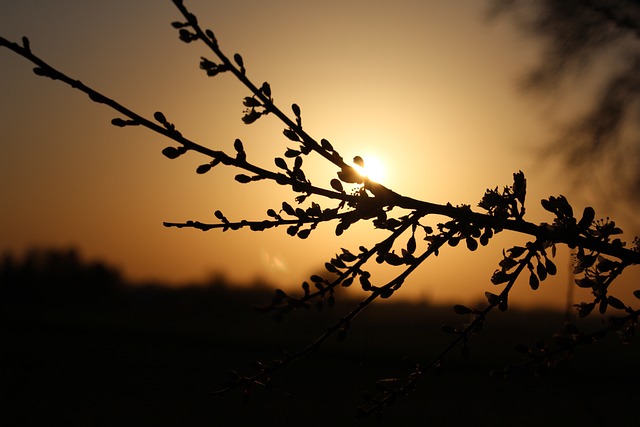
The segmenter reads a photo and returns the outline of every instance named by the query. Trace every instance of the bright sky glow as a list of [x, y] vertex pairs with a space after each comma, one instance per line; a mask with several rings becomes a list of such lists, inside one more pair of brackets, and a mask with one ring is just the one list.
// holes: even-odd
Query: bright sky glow
[[361, 156], [364, 162], [364, 168], [358, 165], [354, 165], [354, 167], [361, 175], [365, 176], [374, 181], [381, 183], [385, 182], [386, 174], [385, 167], [382, 161], [377, 157], [373, 155], [365, 155]]
[[[569, 181], [539, 171], [531, 149], [545, 139], [548, 128], [518, 93], [514, 82], [535, 57], [532, 42], [520, 40], [507, 24], [487, 24], [484, 20], [485, 3], [467, 1], [278, 1], [218, 2], [191, 0], [185, 2], [207, 29], [212, 27], [224, 51], [242, 53], [249, 78], [270, 83], [277, 104], [285, 111], [294, 102], [301, 106], [304, 128], [318, 140], [325, 137], [346, 157], [361, 154], [371, 178], [405, 195], [438, 203], [477, 204], [486, 188], [511, 184], [512, 173], [523, 169], [530, 183], [527, 212], [531, 221], [547, 220], [537, 200], [562, 193], [582, 206]], [[259, 277], [286, 287], [296, 288], [342, 248], [374, 244], [381, 234], [370, 225], [357, 226], [337, 239], [332, 224], [319, 226], [306, 241], [289, 237], [283, 227], [258, 233], [164, 229], [162, 221], [216, 221], [213, 212], [219, 208], [232, 220], [264, 220], [267, 208], [279, 209], [283, 200], [294, 203], [292, 194], [261, 182], [242, 185], [232, 181], [235, 173], [220, 166], [203, 176], [194, 173], [203, 158], [190, 155], [171, 161], [159, 154], [168, 143], [145, 129], [118, 129], [109, 124], [116, 114], [59, 83], [33, 75], [31, 65], [8, 51], [0, 51], [0, 126], [4, 147], [0, 161], [0, 250], [21, 253], [31, 246], [76, 246], [89, 257], [106, 259], [135, 279], [155, 278], [176, 283], [204, 278], [217, 271], [236, 281], [247, 282]], [[200, 56], [212, 56], [200, 46], [180, 42], [170, 23], [180, 18], [170, 1], [155, 0], [92, 2], [65, 0], [0, 1], [0, 35], [15, 41], [29, 35], [32, 50], [63, 71], [148, 117], [160, 109], [186, 136], [209, 147], [232, 153], [235, 138], [242, 138], [249, 156], [269, 168], [290, 142], [282, 134], [282, 125], [269, 116], [248, 127], [241, 122], [242, 100], [249, 93], [227, 74], [208, 79], [198, 68]], [[438, 301], [476, 302], [492, 285], [488, 282], [505, 246], [524, 243], [521, 238], [500, 235], [490, 247], [471, 254], [456, 247], [417, 271], [397, 296], [413, 299], [426, 297]], [[337, 170], [308, 160], [313, 170], [328, 172], [316, 184], [327, 186]], [[550, 286], [535, 293], [535, 302], [550, 302], [559, 293]], [[526, 301], [534, 296], [525, 288], [511, 296]], [[324, 207], [332, 207], [331, 202], [317, 200]], [[560, 287], [569, 279], [558, 277]]]

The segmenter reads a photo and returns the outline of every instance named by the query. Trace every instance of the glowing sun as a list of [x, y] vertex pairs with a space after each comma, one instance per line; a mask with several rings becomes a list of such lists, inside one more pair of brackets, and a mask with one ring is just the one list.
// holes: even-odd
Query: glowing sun
[[354, 159], [354, 167], [357, 171], [360, 174], [367, 177], [371, 180], [377, 182], [382, 183], [385, 177], [385, 168], [383, 162], [377, 157], [373, 155], [364, 155], [362, 156], [356, 156]]

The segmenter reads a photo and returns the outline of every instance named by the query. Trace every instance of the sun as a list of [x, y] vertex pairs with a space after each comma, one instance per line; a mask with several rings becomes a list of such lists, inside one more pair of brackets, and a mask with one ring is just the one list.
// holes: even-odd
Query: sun
[[362, 156], [356, 156], [354, 159], [354, 168], [362, 175], [367, 177], [371, 180], [380, 183], [382, 183], [385, 177], [385, 168], [384, 164], [380, 159], [380, 158], [374, 155], [367, 154]]

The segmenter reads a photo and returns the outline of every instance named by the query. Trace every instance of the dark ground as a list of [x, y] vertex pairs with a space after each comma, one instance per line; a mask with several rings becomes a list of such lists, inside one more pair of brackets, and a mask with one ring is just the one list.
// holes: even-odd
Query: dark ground
[[[638, 426], [640, 422], [638, 383], [640, 379], [640, 346], [637, 341], [625, 347], [612, 335], [595, 344], [579, 348], [569, 365], [538, 377], [525, 372], [503, 379], [491, 379], [489, 370], [527, 361], [526, 357], [512, 350], [514, 340], [530, 344], [541, 338], [550, 343], [552, 334], [562, 325], [562, 314], [545, 311], [508, 311], [490, 316], [484, 329], [471, 339], [471, 359], [463, 360], [457, 349], [447, 358], [441, 374], [423, 376], [415, 393], [390, 405], [381, 418], [355, 418], [357, 407], [363, 403], [363, 391], [376, 395], [376, 380], [403, 377], [411, 372], [402, 361], [405, 355], [418, 361], [430, 361], [452, 338], [439, 330], [442, 323], [458, 326], [466, 317], [454, 315], [449, 307], [399, 304], [388, 301], [373, 306], [355, 321], [345, 343], [332, 339], [316, 353], [278, 372], [273, 391], [256, 388], [245, 405], [240, 390], [217, 398], [209, 394], [227, 380], [229, 368], [248, 374], [253, 361], [278, 357], [276, 342], [292, 350], [308, 343], [348, 309], [347, 302], [319, 312], [314, 309], [292, 314], [279, 324], [268, 315], [250, 310], [253, 305], [270, 301], [271, 292], [261, 288], [233, 292], [219, 283], [205, 288], [170, 290], [155, 286], [129, 287], [122, 285], [119, 276], [107, 267], [75, 264], [60, 269], [5, 261], [0, 280], [0, 384], [4, 409], [0, 413], [0, 425], [130, 426], [269, 425], [519, 425]], [[598, 319], [594, 319], [589, 327], [597, 329]]]

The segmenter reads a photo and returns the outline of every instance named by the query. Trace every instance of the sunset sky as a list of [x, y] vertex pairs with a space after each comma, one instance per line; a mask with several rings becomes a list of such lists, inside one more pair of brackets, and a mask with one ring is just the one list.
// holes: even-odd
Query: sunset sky
[[[270, 83], [276, 103], [286, 112], [293, 101], [301, 106], [304, 128], [317, 139], [327, 138], [347, 160], [356, 155], [377, 157], [384, 167], [383, 183], [397, 192], [436, 203], [477, 204], [486, 188], [511, 184], [513, 171], [524, 170], [529, 185], [527, 217], [532, 222], [553, 221], [539, 205], [540, 198], [564, 193], [579, 213], [586, 204], [594, 205], [598, 217], [617, 217], [613, 207], [575, 189], [557, 167], [540, 166], [534, 150], [549, 139], [552, 130], [542, 104], [518, 91], [517, 79], [538, 61], [537, 41], [521, 36], [508, 20], [487, 21], [485, 1], [226, 1], [185, 0], [204, 28], [212, 28], [226, 54], [241, 53], [251, 80]], [[62, 84], [33, 75], [31, 64], [4, 48], [0, 52], [0, 124], [2, 154], [0, 158], [0, 252], [22, 253], [29, 247], [78, 247], [88, 259], [103, 259], [121, 268], [128, 277], [138, 280], [155, 279], [175, 284], [221, 273], [232, 280], [247, 283], [258, 278], [290, 288], [298, 286], [343, 247], [356, 251], [359, 245], [369, 246], [385, 235], [367, 223], [336, 238], [333, 225], [322, 225], [305, 241], [287, 236], [285, 227], [258, 233], [163, 228], [163, 221], [197, 220], [215, 223], [214, 211], [219, 209], [231, 220], [265, 220], [267, 208], [278, 209], [283, 200], [293, 204], [295, 196], [270, 183], [238, 184], [232, 180], [237, 171], [220, 168], [199, 176], [194, 169], [206, 159], [193, 153], [171, 161], [160, 153], [169, 142], [143, 128], [116, 128], [109, 123], [118, 114]], [[282, 134], [283, 125], [269, 116], [248, 127], [242, 123], [242, 99], [250, 93], [229, 74], [209, 78], [197, 67], [201, 56], [215, 59], [201, 44], [182, 44], [170, 23], [181, 18], [170, 0], [25, 0], [0, 3], [0, 36], [16, 41], [28, 35], [32, 50], [55, 67], [148, 118], [159, 109], [188, 138], [209, 147], [233, 153], [233, 139], [241, 138], [250, 158], [269, 168], [290, 144]], [[526, 237], [503, 234], [475, 254], [460, 248], [445, 248], [437, 259], [428, 262], [405, 284], [398, 298], [467, 302], [479, 300], [486, 290], [497, 291], [489, 281], [505, 247], [526, 243]], [[512, 295], [512, 304], [563, 306], [570, 256], [562, 250], [556, 262], [562, 274], [533, 293], [523, 281]], [[313, 182], [327, 186], [336, 171], [332, 164], [308, 161]], [[569, 100], [554, 116], [558, 120], [589, 91]], [[621, 298], [634, 288], [627, 286]]]

